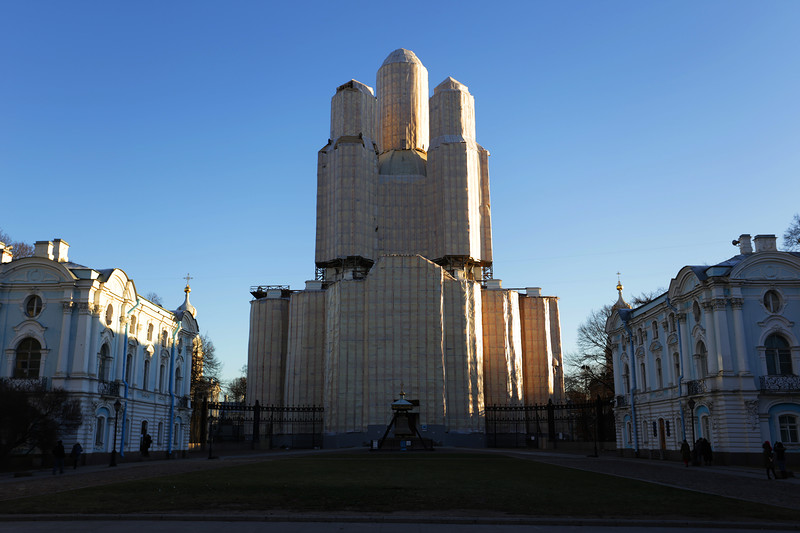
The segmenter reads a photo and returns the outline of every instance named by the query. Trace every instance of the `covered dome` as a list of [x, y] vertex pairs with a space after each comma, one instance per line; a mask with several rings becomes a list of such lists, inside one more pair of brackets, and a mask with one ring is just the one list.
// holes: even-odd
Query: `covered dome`
[[412, 51], [405, 49], [400, 48], [396, 50], [389, 54], [382, 64], [382, 66], [392, 63], [413, 63], [422, 64], [416, 55]]

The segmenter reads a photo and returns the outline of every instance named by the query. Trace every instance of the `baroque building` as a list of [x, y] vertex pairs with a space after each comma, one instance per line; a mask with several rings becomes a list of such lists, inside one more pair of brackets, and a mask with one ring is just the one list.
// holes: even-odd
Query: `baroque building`
[[148, 433], [152, 439], [151, 451], [171, 454], [188, 450], [191, 409], [189, 396], [192, 361], [201, 358], [195, 309], [189, 301], [190, 286], [185, 287], [184, 302], [173, 312], [145, 299], [139, 294], [133, 280], [118, 268], [98, 270], [72, 262], [68, 259], [69, 245], [61, 239], [35, 242], [35, 256], [14, 259], [10, 250], [0, 243], [0, 342], [0, 378], [21, 382], [27, 380], [66, 390], [71, 398], [79, 401], [83, 422], [74, 434], [60, 436], [68, 450], [76, 441], [81, 444], [88, 461], [102, 461], [115, 445], [123, 459], [129, 451], [138, 457], [140, 441]]
[[789, 452], [800, 452], [800, 253], [777, 251], [775, 235], [742, 236], [733, 243], [740, 247], [740, 254], [713, 266], [684, 266], [670, 283], [668, 292], [633, 310], [622, 299], [622, 286], [618, 285], [619, 297], [606, 326], [613, 352], [618, 451], [660, 457], [678, 457], [682, 439], [692, 443], [702, 438], [710, 441], [716, 462], [761, 464], [762, 442], [783, 442]]
[[388, 56], [377, 73], [377, 91], [354, 79], [340, 86], [332, 98], [330, 138], [317, 156], [316, 279], [294, 291], [285, 286], [260, 286], [252, 291], [247, 388], [248, 402], [287, 406], [307, 404], [323, 405], [325, 446], [354, 446], [381, 437], [391, 416], [389, 406], [402, 390], [419, 402], [419, 420], [428, 439], [447, 444], [484, 445], [484, 406], [545, 403], [564, 394], [558, 306], [556, 297], [543, 296], [539, 288], [503, 289], [500, 280], [493, 278], [491, 215], [487, 150], [476, 141], [474, 99], [466, 86], [448, 76], [429, 97], [428, 72], [413, 52], [399, 48]]

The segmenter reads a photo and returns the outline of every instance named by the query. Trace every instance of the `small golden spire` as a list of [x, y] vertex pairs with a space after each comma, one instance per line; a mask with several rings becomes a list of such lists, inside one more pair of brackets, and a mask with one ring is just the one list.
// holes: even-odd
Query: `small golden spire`
[[620, 277], [621, 273], [619, 272], [617, 272], [618, 280], [618, 284], [617, 284], [616, 288], [620, 293], [623, 289], [623, 285], [621, 283]]
[[184, 292], [188, 293], [192, 291], [191, 290], [189, 283], [189, 279], [190, 280], [194, 278], [190, 276], [188, 272], [186, 277], [182, 278], [186, 280], [186, 286], [184, 290]]

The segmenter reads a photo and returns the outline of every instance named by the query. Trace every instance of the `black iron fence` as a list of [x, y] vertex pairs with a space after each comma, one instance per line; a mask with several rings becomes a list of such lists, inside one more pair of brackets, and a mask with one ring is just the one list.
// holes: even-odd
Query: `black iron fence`
[[283, 447], [290, 448], [317, 448], [322, 446], [322, 435], [324, 409], [320, 406], [310, 405], [298, 406], [260, 405], [258, 401], [253, 405], [231, 402], [210, 402], [195, 402], [192, 424], [192, 444], [204, 446], [208, 443], [214, 446], [249, 447], [254, 449]]
[[492, 405], [485, 408], [486, 431], [487, 447], [535, 447], [539, 448], [557, 446], [558, 441], [586, 442], [602, 442], [615, 439], [615, 431], [613, 409], [613, 401], [598, 399], [594, 401], [577, 403], [573, 401], [555, 405], [551, 400], [546, 404], [511, 406]]

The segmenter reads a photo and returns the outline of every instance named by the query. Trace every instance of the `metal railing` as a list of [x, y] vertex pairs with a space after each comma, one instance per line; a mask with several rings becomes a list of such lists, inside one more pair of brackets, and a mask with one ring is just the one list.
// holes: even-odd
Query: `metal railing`
[[118, 397], [120, 389], [120, 383], [116, 381], [113, 382], [101, 381], [98, 384], [98, 392], [103, 396], [109, 396]]
[[765, 392], [782, 392], [780, 393], [792, 392], [796, 393], [800, 391], [800, 376], [792, 375], [767, 375], [765, 376], [760, 376], [760, 389]]

